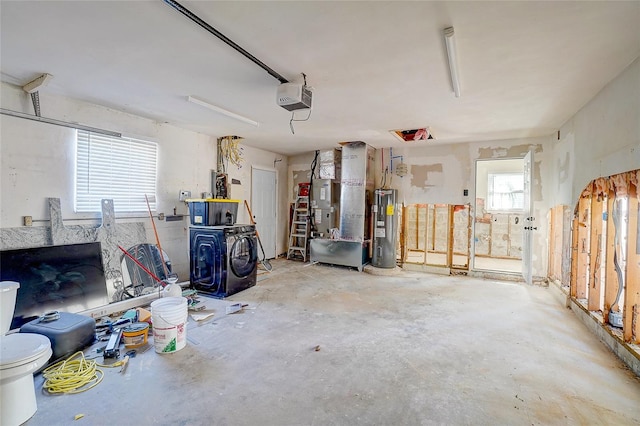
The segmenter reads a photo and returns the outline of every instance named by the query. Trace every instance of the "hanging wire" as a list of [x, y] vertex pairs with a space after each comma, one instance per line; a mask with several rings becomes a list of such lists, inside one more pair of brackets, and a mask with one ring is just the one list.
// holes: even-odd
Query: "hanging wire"
[[294, 119], [295, 115], [295, 111], [292, 111], [292, 115], [290, 121], [290, 127], [292, 134], [295, 134], [294, 125], [293, 127], [293, 122], [306, 121], [307, 121], [310, 119], [312, 111], [312, 110], [310, 107], [308, 116], [304, 119]]
[[[308, 116], [304, 119], [295, 119], [295, 111], [292, 111], [292, 113], [291, 118], [289, 123], [292, 134], [295, 134], [294, 125], [293, 127], [293, 122], [300, 121], [307, 121], [309, 120], [311, 116], [312, 110], [310, 107]], [[307, 87], [306, 73], [300, 73], [303, 77], [303, 87]]]
[[243, 148], [239, 144], [243, 138], [236, 136], [226, 136], [222, 138], [221, 145], [221, 152], [224, 159], [227, 163], [227, 166], [225, 166], [223, 161], [224, 173], [228, 167], [227, 167], [229, 163], [234, 164], [239, 170], [242, 166], [243, 156]]

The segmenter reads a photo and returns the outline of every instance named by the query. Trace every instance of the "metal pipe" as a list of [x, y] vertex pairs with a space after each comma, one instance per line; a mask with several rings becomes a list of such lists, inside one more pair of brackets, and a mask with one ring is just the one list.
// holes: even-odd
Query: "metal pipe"
[[98, 133], [119, 138], [123, 135], [120, 133], [101, 129], [83, 125], [49, 118], [41, 117], [29, 114], [2, 108], [0, 108], [0, 114], [41, 122], [80, 130], [85, 130], [94, 133]]
[[207, 31], [221, 40], [237, 51], [262, 68], [273, 77], [280, 81], [280, 83], [288, 83], [289, 81], [281, 75], [269, 67], [261, 61], [241, 47], [223, 34], [203, 20], [183, 6], [173, 0], [164, 0], [165, 3], [184, 15]]

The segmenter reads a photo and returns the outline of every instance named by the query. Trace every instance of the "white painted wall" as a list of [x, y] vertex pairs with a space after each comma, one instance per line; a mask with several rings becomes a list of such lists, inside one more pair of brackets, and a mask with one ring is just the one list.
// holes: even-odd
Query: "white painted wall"
[[[240, 180], [241, 185], [232, 185], [231, 190], [231, 198], [243, 201], [246, 199], [251, 205], [251, 170], [252, 166], [263, 169], [276, 171], [276, 179], [277, 193], [275, 194], [277, 207], [276, 250], [276, 255], [285, 253], [287, 249], [288, 225], [287, 172], [288, 157], [283, 155], [246, 146], [244, 146], [242, 167], [238, 169], [236, 166], [230, 166], [227, 170], [230, 177]], [[238, 211], [237, 223], [250, 223], [249, 215], [242, 201]]]
[[[75, 130], [8, 116], [0, 115], [0, 228], [13, 228], [22, 226], [22, 216], [33, 216], [36, 226], [45, 226], [48, 219], [47, 197], [60, 197], [65, 224], [98, 224], [99, 214], [77, 214], [73, 210]], [[178, 201], [179, 190], [190, 190], [193, 197], [199, 197], [201, 192], [211, 192], [210, 174], [216, 167], [216, 138], [107, 108], [62, 97], [49, 95], [44, 92], [40, 94], [42, 116], [120, 132], [124, 135], [155, 141], [159, 144], [157, 213], [173, 214], [173, 208], [179, 214], [188, 214], [187, 205]], [[250, 198], [251, 188], [250, 169], [252, 164], [275, 168], [279, 174], [279, 217], [286, 217], [286, 157], [263, 150], [244, 146], [243, 152], [243, 168], [229, 170], [230, 177], [241, 180], [241, 185], [232, 185], [231, 196], [242, 200]], [[182, 221], [170, 222], [155, 220], [163, 249], [170, 255], [174, 269], [182, 280], [189, 280], [188, 251], [188, 218]], [[31, 99], [21, 88], [1, 83], [1, 107], [33, 114]], [[149, 243], [156, 243], [148, 215], [143, 212], [134, 218], [124, 220], [144, 222]], [[286, 229], [278, 229], [278, 245], [280, 252], [286, 251]], [[249, 219], [241, 203], [238, 213], [238, 223], [248, 223]], [[277, 158], [283, 161], [274, 163]]]
[[598, 177], [611, 175], [640, 168], [640, 58], [637, 59], [561, 127], [559, 142], [555, 136], [553, 145], [554, 163], [554, 179], [551, 194], [551, 205], [563, 204], [572, 206], [576, 204], [579, 195], [590, 181]]

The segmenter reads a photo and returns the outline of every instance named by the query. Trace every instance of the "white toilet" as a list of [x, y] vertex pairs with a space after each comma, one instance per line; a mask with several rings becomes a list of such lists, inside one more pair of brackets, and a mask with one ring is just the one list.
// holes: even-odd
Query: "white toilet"
[[33, 416], [37, 409], [33, 373], [37, 371], [48, 361], [52, 354], [50, 339], [43, 335], [30, 333], [14, 333], [7, 336], [13, 316], [19, 283], [10, 281], [1, 281], [0, 287], [0, 426], [11, 426], [23, 424]]

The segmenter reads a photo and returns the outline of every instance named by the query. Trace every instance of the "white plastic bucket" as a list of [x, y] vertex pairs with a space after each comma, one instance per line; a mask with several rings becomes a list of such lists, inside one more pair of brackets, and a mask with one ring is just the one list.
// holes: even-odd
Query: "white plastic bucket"
[[187, 299], [184, 297], [166, 297], [151, 302], [151, 309], [153, 329], [154, 346], [157, 353], [173, 353], [185, 347], [187, 335], [187, 324], [188, 314]]

